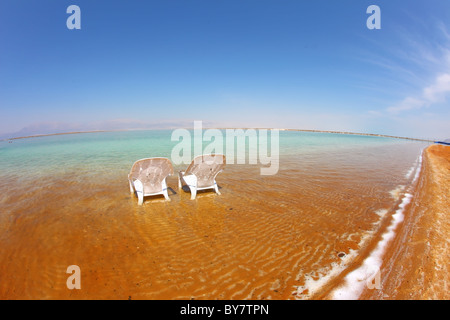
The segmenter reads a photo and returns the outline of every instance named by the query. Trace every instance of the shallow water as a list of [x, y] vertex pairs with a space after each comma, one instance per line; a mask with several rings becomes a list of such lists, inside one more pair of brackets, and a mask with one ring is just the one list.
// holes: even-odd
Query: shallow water
[[[129, 192], [127, 175], [134, 161], [143, 158], [157, 156], [169, 157], [176, 142], [170, 141], [171, 131], [134, 131], [51, 136], [0, 143], [0, 299], [90, 299], [192, 299], [286, 299], [311, 298], [324, 282], [343, 271], [366, 246], [385, 220], [391, 217], [413, 177], [418, 157], [427, 143], [379, 137], [303, 132], [280, 132], [280, 156], [278, 174], [269, 176], [260, 176], [260, 165], [229, 164], [217, 179], [222, 195], [200, 191], [196, 200], [191, 201], [189, 192], [178, 189], [176, 176], [168, 178], [170, 202], [161, 197], [147, 198], [143, 206], [138, 206], [136, 197]], [[81, 270], [81, 290], [69, 290], [66, 285], [68, 265], [78, 265]], [[187, 166], [182, 164], [174, 167], [179, 171]]]

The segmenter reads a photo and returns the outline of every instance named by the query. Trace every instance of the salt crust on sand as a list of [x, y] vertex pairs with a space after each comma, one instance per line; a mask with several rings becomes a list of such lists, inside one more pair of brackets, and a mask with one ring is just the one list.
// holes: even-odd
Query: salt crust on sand
[[[376, 247], [364, 261], [360, 267], [351, 272], [344, 278], [345, 282], [344, 285], [334, 290], [331, 295], [332, 299], [339, 300], [357, 300], [366, 286], [370, 286], [374, 278], [379, 271], [383, 261], [382, 259], [388, 244], [394, 237], [397, 225], [403, 221], [405, 208], [410, 202], [412, 198], [412, 194], [406, 192], [398, 208], [392, 217], [392, 221], [386, 232], [382, 235], [382, 240], [378, 243]], [[418, 159], [415, 175], [412, 184], [414, 184], [418, 178], [420, 173], [423, 151]]]

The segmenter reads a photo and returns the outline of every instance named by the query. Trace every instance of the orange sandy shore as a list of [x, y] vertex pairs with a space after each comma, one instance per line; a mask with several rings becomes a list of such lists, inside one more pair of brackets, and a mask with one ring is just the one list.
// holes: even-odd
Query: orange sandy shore
[[383, 265], [380, 271], [382, 284], [380, 290], [365, 290], [360, 299], [393, 299], [397, 300], [442, 299], [450, 299], [449, 285], [450, 281], [450, 250], [449, 246], [450, 224], [450, 201], [448, 197], [450, 193], [450, 147], [442, 145], [431, 145], [424, 151], [422, 169], [412, 202], [405, 213], [405, 220], [399, 227], [395, 239], [391, 244], [385, 256]]

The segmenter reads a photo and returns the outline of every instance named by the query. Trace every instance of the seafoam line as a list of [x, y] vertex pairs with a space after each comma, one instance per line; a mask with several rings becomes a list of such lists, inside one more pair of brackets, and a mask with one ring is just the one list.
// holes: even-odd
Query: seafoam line
[[[355, 300], [359, 298], [366, 286], [371, 288], [373, 279], [375, 278], [381, 267], [383, 261], [382, 259], [385, 253], [388, 243], [394, 238], [396, 228], [404, 219], [404, 212], [405, 208], [410, 202], [412, 198], [412, 193], [405, 193], [399, 206], [395, 213], [392, 217], [392, 221], [386, 232], [382, 236], [382, 238], [370, 255], [363, 261], [362, 265], [348, 274], [344, 279], [344, 284], [336, 289], [331, 294], [331, 298], [335, 300]], [[421, 169], [423, 149], [417, 160], [417, 168], [412, 182], [410, 188], [418, 179]]]

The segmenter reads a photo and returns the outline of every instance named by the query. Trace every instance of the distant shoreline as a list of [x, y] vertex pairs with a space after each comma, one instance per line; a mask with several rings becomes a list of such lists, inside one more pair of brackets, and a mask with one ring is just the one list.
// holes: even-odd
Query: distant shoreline
[[110, 131], [104, 130], [100, 130], [96, 131], [83, 131], [71, 132], [59, 133], [43, 134], [39, 134], [27, 136], [16, 137], [12, 138], [0, 139], [0, 141], [7, 141], [24, 139], [35, 138], [51, 136], [62, 135], [78, 134], [89, 133], [107, 132], [111, 132]]
[[361, 133], [350, 132], [340, 131], [333, 131], [313, 130], [309, 130], [303, 129], [305, 130], [295, 129], [281, 129], [283, 130], [288, 131], [292, 131], [313, 132], [329, 133], [342, 134], [354, 135], [371, 136], [382, 137], [391, 138], [402, 139], [418, 141], [433, 142], [434, 142], [434, 140], [415, 138], [405, 137], [388, 135], [382, 134]]
[[[273, 129], [277, 129], [281, 131], [289, 131], [306, 132], [325, 133], [342, 134], [351, 135], [370, 136], [391, 138], [408, 140], [430, 142], [435, 142], [434, 140], [415, 138], [396, 136], [382, 134], [362, 133], [350, 132], [342, 131], [320, 130], [304, 129], [272, 128], [203, 128], [206, 129], [262, 129], [266, 129], [268, 130]], [[124, 129], [122, 130], [102, 130], [82, 131], [68, 132], [62, 133], [40, 134], [10, 138], [0, 139], [0, 141], [8, 141], [24, 139], [44, 137], [62, 135], [78, 134], [89, 133], [112, 132], [131, 131], [135, 131], [168, 130], [172, 129]]]

